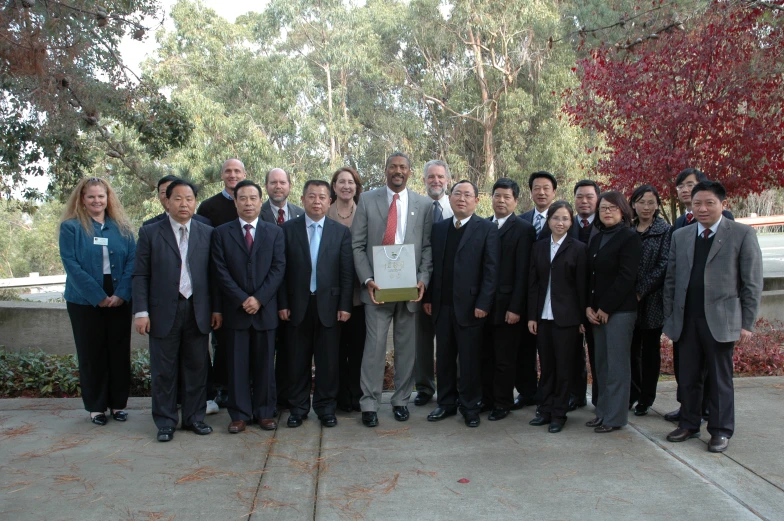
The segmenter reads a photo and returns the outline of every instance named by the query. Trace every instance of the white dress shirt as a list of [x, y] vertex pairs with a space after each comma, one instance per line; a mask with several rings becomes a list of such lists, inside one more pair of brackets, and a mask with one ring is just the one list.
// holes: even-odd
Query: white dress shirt
[[288, 206], [287, 202], [284, 202], [282, 209], [278, 207], [270, 200], [270, 207], [274, 215], [274, 219], [277, 221], [279, 213], [279, 210], [283, 209], [284, 219], [284, 223], [290, 219], [289, 215]]
[[259, 218], [257, 218], [250, 222], [245, 221], [241, 218], [239, 218], [240, 225], [243, 237], [243, 239], [246, 233], [245, 227], [246, 224], [250, 224], [252, 227], [250, 230], [251, 235], [255, 241], [256, 230]]
[[[720, 215], [718, 220], [709, 228], [711, 232], [709, 238], [713, 237], [715, 234], [723, 217]], [[698, 222], [697, 225], [697, 233], [698, 237], [701, 237], [702, 233], [707, 228]]]
[[505, 223], [508, 219], [511, 214], [508, 215], [500, 219], [494, 216], [493, 221], [497, 226], [500, 229]]
[[452, 217], [453, 222], [453, 226], [457, 227], [456, 226], [457, 222], [461, 222], [461, 228], [467, 224], [470, 219], [471, 219], [472, 215], [461, 220], [459, 219], [455, 216]]
[[[548, 280], [548, 286], [542, 314], [541, 318], [544, 320], [554, 320], [552, 309], [551, 294], [551, 290], [552, 272], [550, 272], [550, 277]], [[565, 237], [562, 237], [558, 242], [554, 242], [551, 235], [550, 242], [550, 260], [552, 261], [557, 253]]]
[[[397, 228], [395, 236], [395, 244], [403, 244], [404, 242], [407, 224], [408, 206], [408, 190], [405, 189], [398, 193], [399, 196], [396, 204], [397, 210]], [[387, 210], [392, 203], [395, 193], [387, 185]]]

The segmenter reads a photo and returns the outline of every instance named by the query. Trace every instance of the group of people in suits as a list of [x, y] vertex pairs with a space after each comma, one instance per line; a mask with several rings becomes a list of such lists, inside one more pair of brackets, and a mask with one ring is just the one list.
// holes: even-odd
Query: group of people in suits
[[[628, 200], [618, 191], [602, 192], [595, 182], [585, 179], [574, 186], [575, 205], [556, 199], [557, 179], [547, 171], [534, 172], [528, 182], [535, 208], [517, 216], [521, 188], [512, 179], [500, 178], [491, 189], [493, 216], [478, 217], [479, 187], [465, 180], [453, 184], [447, 164], [440, 160], [428, 161], [423, 170], [425, 197], [406, 187], [412, 171], [408, 156], [394, 152], [385, 163], [385, 186], [364, 192], [358, 173], [348, 166], [336, 170], [331, 181], [307, 180], [299, 207], [288, 202], [292, 181], [284, 170], [275, 168], [266, 173], [264, 188], [247, 179], [243, 162], [229, 158], [220, 169], [225, 189], [197, 205], [198, 187], [185, 180], [166, 176], [158, 185], [164, 213], [144, 223], [137, 242], [114, 192], [104, 179], [83, 179], [72, 194], [60, 230], [61, 253], [68, 277], [65, 295], [78, 349], [84, 401], [94, 423], [105, 425], [107, 409], [118, 422], [127, 418], [129, 319], [139, 334], [149, 334], [153, 417], [160, 441], [171, 441], [178, 423], [198, 434], [210, 434], [204, 415], [226, 405], [231, 419], [228, 430], [238, 434], [254, 421], [263, 429], [275, 429], [277, 412], [288, 408], [287, 426], [297, 428], [312, 410], [325, 428], [337, 425], [336, 409], [361, 411], [363, 425], [378, 426], [389, 330], [393, 326], [394, 364], [393, 418], [408, 421], [408, 405], [416, 386], [416, 406], [438, 399], [427, 421], [441, 421], [460, 412], [467, 427], [477, 427], [485, 410], [490, 421], [501, 421], [513, 410], [536, 404], [536, 417], [529, 422], [557, 433], [564, 428], [568, 412], [586, 404], [587, 373], [590, 367], [596, 417], [585, 424], [600, 433], [615, 431], [627, 424], [629, 410], [644, 416], [653, 403], [660, 367], [660, 338], [663, 330], [674, 342], [680, 409], [667, 416], [680, 424], [667, 438], [676, 443], [699, 435], [700, 420], [707, 415], [711, 451], [724, 451], [733, 432], [732, 349], [751, 336], [761, 294], [761, 255], [753, 229], [735, 222], [725, 208], [725, 189], [694, 168], [683, 171], [676, 180], [679, 198], [688, 211], [671, 228], [658, 213], [662, 201], [653, 185], [639, 186]], [[412, 246], [417, 296], [408, 302], [383, 302], [375, 278], [373, 248], [394, 245]]]

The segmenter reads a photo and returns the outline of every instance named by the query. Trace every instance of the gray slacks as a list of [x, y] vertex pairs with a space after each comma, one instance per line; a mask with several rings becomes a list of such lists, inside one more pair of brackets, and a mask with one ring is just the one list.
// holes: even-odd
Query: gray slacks
[[636, 318], [636, 311], [611, 314], [607, 324], [599, 325], [592, 325], [595, 346], [596, 372], [598, 383], [599, 398], [596, 407], [596, 416], [604, 419], [602, 424], [614, 427], [626, 426], [628, 420], [628, 412], [631, 381], [630, 354], [631, 344]]
[[370, 304], [365, 306], [366, 337], [361, 369], [360, 384], [363, 395], [359, 402], [362, 412], [378, 411], [381, 400], [383, 387], [387, 337], [390, 325], [394, 322], [393, 340], [394, 346], [394, 378], [395, 390], [391, 400], [392, 406], [404, 406], [408, 404], [413, 387], [413, 376], [416, 354], [416, 334], [418, 323], [418, 313], [408, 311], [407, 302], [395, 302], [378, 305]]

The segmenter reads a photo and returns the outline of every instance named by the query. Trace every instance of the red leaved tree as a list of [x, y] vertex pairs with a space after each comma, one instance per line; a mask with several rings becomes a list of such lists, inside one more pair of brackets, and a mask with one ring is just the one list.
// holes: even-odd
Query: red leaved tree
[[604, 46], [592, 52], [591, 57], [579, 62], [576, 70], [581, 80], [580, 87], [569, 92], [565, 110], [576, 124], [599, 131], [605, 138], [608, 149], [597, 164], [598, 173], [611, 176], [611, 186], [628, 193], [643, 182], [653, 184], [670, 200], [673, 214], [675, 209], [674, 176], [686, 167], [700, 168], [712, 179], [722, 181], [732, 196], [739, 196], [782, 184], [784, 175], [784, 0], [731, 3], [715, 0], [702, 15], [690, 21], [684, 30], [674, 30], [623, 45]]

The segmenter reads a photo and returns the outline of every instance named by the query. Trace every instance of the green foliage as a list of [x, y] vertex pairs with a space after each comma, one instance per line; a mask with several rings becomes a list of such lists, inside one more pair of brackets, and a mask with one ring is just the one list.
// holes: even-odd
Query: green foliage
[[30, 272], [37, 272], [42, 276], [55, 275], [63, 273], [59, 250], [57, 229], [63, 206], [55, 202], [43, 204], [34, 214], [25, 213], [10, 202], [1, 201], [0, 206], [0, 278], [26, 277]]

